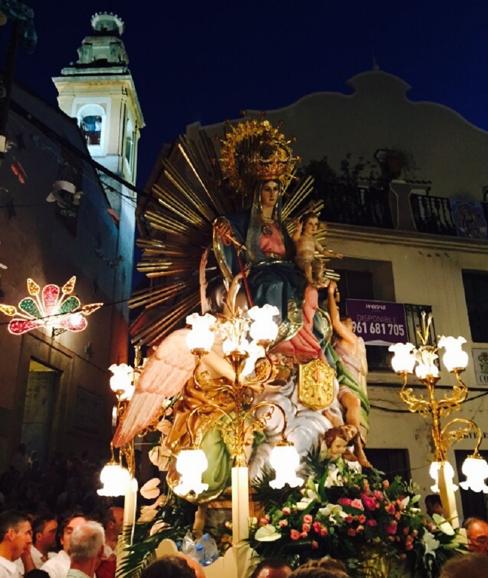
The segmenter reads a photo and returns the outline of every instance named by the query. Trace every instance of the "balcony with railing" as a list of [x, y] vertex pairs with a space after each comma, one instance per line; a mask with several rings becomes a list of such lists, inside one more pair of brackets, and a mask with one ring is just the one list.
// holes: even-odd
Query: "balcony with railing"
[[[488, 202], [476, 202], [431, 195], [432, 182], [398, 178], [398, 169], [395, 173], [381, 165], [376, 165], [361, 160], [354, 164], [348, 156], [341, 164], [340, 172], [336, 172], [330, 167], [326, 158], [310, 163], [302, 172], [315, 178], [315, 198], [325, 201], [324, 219], [328, 222], [407, 231], [417, 231], [422, 233], [483, 240], [488, 240]], [[381, 173], [377, 170], [381, 166]]]

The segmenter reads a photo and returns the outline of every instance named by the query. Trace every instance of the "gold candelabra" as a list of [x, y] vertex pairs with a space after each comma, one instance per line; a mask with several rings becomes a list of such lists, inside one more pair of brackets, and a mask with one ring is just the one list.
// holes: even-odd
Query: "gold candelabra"
[[[193, 379], [187, 383], [180, 401], [182, 407], [175, 407], [175, 414], [187, 408], [185, 426], [188, 436], [181, 436], [177, 428], [172, 450], [177, 454], [176, 469], [179, 474], [179, 483], [173, 488], [177, 494], [193, 501], [198, 501], [198, 495], [207, 489], [201, 477], [208, 466], [208, 461], [200, 445], [206, 432], [215, 427], [219, 431], [232, 459], [232, 489], [233, 539], [234, 545], [240, 543], [248, 537], [249, 500], [247, 456], [254, 432], [263, 431], [274, 412], [279, 411], [282, 416], [281, 440], [271, 451], [270, 462], [276, 473], [276, 478], [270, 482], [271, 487], [298, 486], [304, 481], [295, 474], [300, 462], [294, 446], [286, 441], [287, 418], [284, 409], [276, 403], [259, 399], [265, 388], [276, 377], [276, 369], [268, 355], [268, 347], [277, 337], [278, 327], [272, 318], [279, 313], [276, 308], [268, 305], [243, 311], [236, 307], [232, 296], [234, 292], [230, 291], [223, 314], [218, 316], [193, 314], [186, 319], [191, 328], [187, 340], [188, 347], [197, 358]], [[216, 335], [219, 339], [218, 346], [213, 347]]]
[[[430, 337], [433, 316], [422, 311], [421, 320], [421, 328], [416, 330], [422, 344], [417, 348], [411, 343], [397, 343], [388, 349], [394, 353], [391, 361], [394, 371], [402, 376], [403, 380], [400, 396], [410, 411], [431, 419], [431, 432], [434, 448], [434, 460], [430, 469], [430, 474], [436, 482], [432, 489], [440, 492], [442, 504], [447, 517], [457, 526], [458, 520], [453, 491], [457, 488], [452, 482], [454, 472], [447, 459], [448, 452], [453, 443], [468, 437], [471, 433], [475, 433], [477, 440], [473, 453], [463, 463], [462, 470], [467, 479], [460, 484], [462, 488], [488, 493], [488, 487], [484, 481], [488, 476], [488, 465], [479, 453], [482, 435], [479, 427], [474, 421], [466, 418], [455, 418], [443, 425], [442, 420], [461, 407], [468, 394], [468, 387], [460, 376], [468, 364], [468, 354], [461, 349], [466, 340], [462, 337], [451, 337], [441, 336], [435, 344]], [[440, 349], [444, 349], [442, 360], [444, 367], [456, 378], [451, 392], [439, 398], [436, 391], [436, 386], [440, 378], [438, 362]], [[408, 383], [408, 376], [414, 372], [419, 381], [426, 388], [426, 393], [415, 393]]]

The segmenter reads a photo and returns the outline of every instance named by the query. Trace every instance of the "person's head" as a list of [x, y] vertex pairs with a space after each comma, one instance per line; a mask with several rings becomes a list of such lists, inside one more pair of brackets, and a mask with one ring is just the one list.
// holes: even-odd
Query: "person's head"
[[349, 575], [345, 566], [342, 562], [328, 556], [326, 556], [318, 560], [311, 560], [298, 568], [290, 576], [290, 578], [349, 578]]
[[487, 555], [476, 553], [453, 557], [441, 568], [440, 578], [486, 578], [488, 567]]
[[264, 559], [257, 565], [252, 574], [250, 578], [288, 578], [292, 571], [290, 566], [284, 560], [280, 559]]
[[188, 564], [186, 560], [179, 556], [167, 555], [169, 556], [164, 556], [154, 562], [143, 571], [140, 578], [196, 578], [195, 572]]
[[197, 578], [205, 578], [205, 573], [201, 565], [193, 558], [187, 555], [180, 552], [179, 551], [176, 555], [176, 556], [182, 558], [194, 572], [196, 577]]
[[72, 563], [84, 563], [95, 562], [102, 559], [105, 540], [105, 533], [103, 527], [100, 523], [93, 521], [87, 521], [75, 527], [70, 537], [70, 543], [69, 552]]
[[480, 518], [472, 517], [466, 520], [463, 525], [466, 530], [468, 539], [468, 546], [471, 551], [486, 554], [488, 554], [488, 522]]
[[318, 216], [313, 212], [307, 212], [302, 216], [301, 220], [303, 227], [303, 233], [310, 236], [314, 236], [318, 232], [320, 225]]
[[443, 509], [441, 501], [439, 494], [430, 494], [425, 497], [425, 507], [428, 515], [431, 516], [435, 514], [443, 515]]
[[75, 514], [71, 515], [64, 520], [62, 524], [61, 531], [60, 542], [63, 548], [67, 552], [69, 552], [70, 546], [70, 542], [71, 536], [76, 527], [85, 524], [87, 520], [84, 515], [80, 513]]
[[56, 547], [56, 536], [58, 524], [54, 516], [47, 513], [46, 515], [40, 516], [34, 519], [32, 526], [33, 536], [33, 544], [41, 553], [46, 553], [52, 550]]
[[266, 208], [271, 209], [275, 207], [280, 195], [281, 190], [281, 186], [279, 181], [273, 180], [269, 180], [264, 182], [260, 185], [260, 200], [262, 209]]
[[122, 531], [123, 527], [123, 523], [124, 511], [123, 507], [117, 506], [110, 506], [106, 511], [104, 516], [103, 523], [104, 528], [107, 535], [118, 536]]
[[0, 544], [2, 551], [2, 555], [9, 560], [13, 561], [19, 558], [29, 547], [32, 543], [32, 531], [31, 524], [27, 516], [11, 510], [12, 511], [6, 511], [0, 514]]
[[35, 568], [26, 573], [24, 578], [49, 578], [49, 574], [45, 571], [40, 569]]

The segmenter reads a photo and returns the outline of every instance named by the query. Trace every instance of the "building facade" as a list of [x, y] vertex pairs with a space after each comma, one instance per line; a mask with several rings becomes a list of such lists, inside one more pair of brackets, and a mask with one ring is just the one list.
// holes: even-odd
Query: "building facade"
[[133, 82], [127, 66], [127, 55], [120, 37], [124, 24], [114, 15], [97, 14], [92, 19], [93, 35], [84, 40], [77, 63], [66, 69], [54, 81], [59, 90], [61, 110], [53, 108], [25, 89], [14, 87], [8, 112], [7, 151], [0, 166], [1, 276], [1, 303], [15, 305], [28, 294], [26, 281], [29, 277], [41, 288], [49, 284], [63, 286], [74, 274], [77, 278], [75, 292], [82, 304], [102, 302], [103, 306], [89, 317], [87, 329], [79, 333], [53, 331], [52, 327], [39, 328], [20, 335], [12, 335], [7, 331], [8, 316], [1, 316], [0, 339], [3, 360], [0, 375], [0, 470], [5, 469], [19, 444], [24, 442], [28, 452], [36, 452], [42, 464], [56, 454], [75, 455], [87, 450], [91, 457], [106, 455], [109, 445], [114, 398], [108, 386], [110, 364], [126, 362], [128, 358], [128, 301], [131, 291], [136, 196], [130, 186], [136, 182], [137, 144], [143, 120]]

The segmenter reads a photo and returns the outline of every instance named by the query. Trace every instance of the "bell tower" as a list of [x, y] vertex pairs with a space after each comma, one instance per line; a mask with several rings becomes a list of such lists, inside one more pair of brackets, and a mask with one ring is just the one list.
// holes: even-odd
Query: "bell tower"
[[[75, 119], [86, 140], [88, 150], [92, 158], [115, 174], [131, 184], [136, 183], [138, 143], [144, 121], [137, 93], [129, 67], [128, 55], [122, 39], [125, 24], [120, 17], [112, 13], [95, 13], [91, 19], [92, 32], [82, 40], [77, 60], [61, 70], [61, 74], [52, 79], [58, 92], [58, 104], [62, 111]], [[136, 197], [135, 193], [118, 181], [102, 172], [98, 171], [110, 205], [109, 212], [117, 226], [116, 249], [101, 257], [114, 271], [113, 282], [116, 289], [116, 298], [123, 302], [130, 296], [132, 279]], [[118, 308], [126, 331], [128, 315], [127, 305], [123, 303]]]
[[70, 116], [76, 119], [85, 136], [90, 154], [98, 162], [133, 185], [136, 181], [138, 140], [144, 121], [135, 86], [128, 66], [129, 62], [126, 50], [121, 37], [124, 31], [124, 21], [113, 13], [96, 13], [91, 19], [92, 33], [84, 38], [78, 52], [77, 61], [62, 69], [61, 76], [52, 78], [58, 92], [58, 102], [61, 109]]

